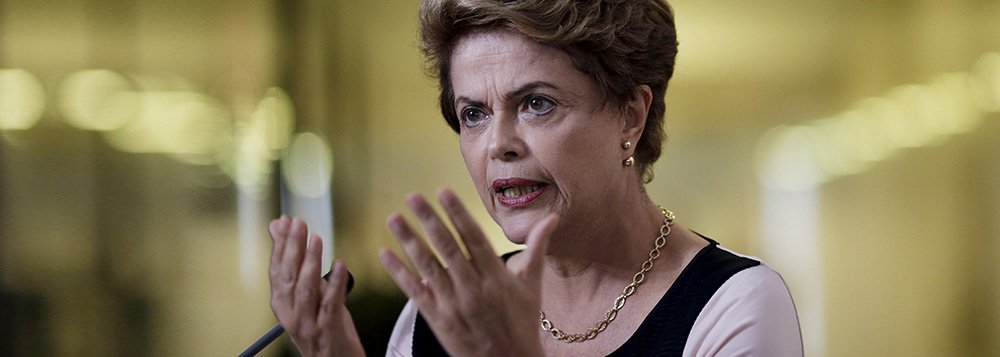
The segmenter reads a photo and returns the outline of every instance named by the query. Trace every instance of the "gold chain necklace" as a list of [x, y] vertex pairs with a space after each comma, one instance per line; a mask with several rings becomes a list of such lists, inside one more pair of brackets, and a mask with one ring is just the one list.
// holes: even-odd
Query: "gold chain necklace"
[[599, 333], [604, 331], [607, 327], [617, 316], [618, 312], [624, 305], [628, 297], [634, 294], [636, 288], [644, 282], [646, 273], [652, 269], [653, 263], [661, 254], [661, 250], [665, 245], [667, 236], [671, 233], [671, 227], [675, 218], [672, 212], [658, 206], [664, 217], [664, 221], [660, 228], [659, 236], [655, 239], [655, 245], [648, 255], [647, 259], [642, 263], [640, 271], [635, 274], [632, 282], [625, 287], [622, 294], [616, 298], [611, 308], [606, 313], [603, 319], [594, 326], [582, 333], [568, 334], [553, 325], [551, 321], [547, 319], [544, 312], [540, 311], [540, 322], [542, 330], [551, 334], [553, 338], [567, 343], [588, 341], [595, 338]]

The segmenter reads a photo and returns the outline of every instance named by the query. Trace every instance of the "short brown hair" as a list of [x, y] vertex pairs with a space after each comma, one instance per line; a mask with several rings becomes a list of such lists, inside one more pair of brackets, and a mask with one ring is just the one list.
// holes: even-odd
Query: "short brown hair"
[[450, 57], [459, 40], [469, 33], [500, 29], [516, 33], [538, 43], [561, 49], [570, 55], [576, 69], [589, 76], [610, 102], [620, 106], [633, 97], [636, 86], [644, 84], [650, 86], [653, 96], [644, 132], [636, 145], [635, 160], [645, 183], [652, 179], [652, 164], [660, 157], [665, 136], [664, 128], [665, 92], [673, 72], [678, 45], [672, 10], [664, 0], [423, 0], [420, 9], [420, 47], [427, 59], [428, 72], [440, 80], [440, 109], [446, 121], [455, 132], [459, 132], [460, 124], [454, 106], [454, 94], [450, 78]]

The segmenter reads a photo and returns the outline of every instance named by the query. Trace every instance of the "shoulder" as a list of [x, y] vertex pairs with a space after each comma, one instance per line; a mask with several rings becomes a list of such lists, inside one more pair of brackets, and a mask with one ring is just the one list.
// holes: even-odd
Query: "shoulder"
[[394, 327], [387, 348], [386, 357], [406, 357], [412, 355], [413, 340], [415, 325], [417, 318], [418, 310], [411, 299], [406, 304], [400, 314]]
[[[743, 355], [798, 356], [802, 355], [802, 342], [798, 319], [790, 293], [782, 277], [765, 263], [744, 269], [731, 276], [727, 281], [720, 286], [701, 311], [690, 333], [685, 349], [684, 356], [723, 355]], [[745, 257], [754, 260], [761, 261], [753, 257]]]

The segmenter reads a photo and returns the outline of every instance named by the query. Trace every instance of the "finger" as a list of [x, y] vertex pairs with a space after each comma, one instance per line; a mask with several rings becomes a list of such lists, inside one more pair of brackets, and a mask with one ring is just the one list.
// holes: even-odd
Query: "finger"
[[390, 215], [388, 222], [388, 226], [402, 246], [404, 251], [410, 259], [416, 269], [429, 283], [431, 287], [443, 293], [452, 290], [450, 278], [444, 268], [426, 245], [399, 214]]
[[525, 251], [526, 259], [522, 260], [520, 264], [512, 267], [512, 271], [519, 276], [526, 278], [530, 281], [540, 281], [544, 257], [546, 253], [551, 234], [557, 226], [559, 217], [553, 214], [546, 217], [540, 222], [535, 225], [529, 233], [526, 243], [527, 246]]
[[294, 299], [293, 306], [300, 315], [305, 316], [315, 316], [318, 307], [317, 303], [319, 298], [319, 286], [322, 281], [320, 277], [320, 268], [322, 256], [322, 239], [317, 235], [312, 235], [309, 239], [307, 250], [297, 277], [294, 290]]
[[319, 314], [317, 314], [320, 324], [327, 325], [336, 321], [336, 319], [331, 318], [346, 301], [347, 287], [348, 280], [346, 267], [341, 261], [336, 261], [331, 271], [328, 282], [323, 289], [323, 294]]
[[393, 279], [400, 288], [407, 296], [415, 301], [420, 308], [430, 307], [434, 297], [431, 291], [420, 280], [402, 261], [396, 254], [387, 249], [383, 248], [379, 253], [380, 260]]
[[479, 272], [494, 272], [504, 268], [502, 261], [497, 259], [497, 255], [479, 225], [471, 216], [461, 201], [451, 189], [442, 189], [438, 195], [439, 200], [450, 218], [465, 246], [469, 252], [471, 262]]
[[284, 249], [285, 237], [286, 239], [288, 222], [282, 218], [271, 220], [268, 227], [269, 233], [273, 242], [271, 261], [271, 265], [272, 271], [277, 271], [275, 270], [280, 264]]
[[289, 222], [289, 227], [284, 244], [282, 258], [278, 273], [280, 281], [287, 289], [291, 289], [294, 285], [298, 276], [305, 255], [306, 243], [307, 227], [301, 219], [295, 218]]
[[269, 232], [273, 240], [273, 244], [271, 260], [269, 267], [269, 281], [271, 286], [272, 300], [272, 304], [283, 305], [288, 304], [289, 308], [291, 303], [290, 298], [292, 284], [290, 279], [282, 273], [284, 249], [286, 245], [290, 220], [287, 216], [283, 215], [281, 217], [272, 221], [269, 225]]
[[471, 266], [454, 237], [441, 219], [430, 205], [422, 196], [415, 194], [411, 194], [407, 199], [407, 203], [416, 216], [420, 221], [428, 238], [441, 255], [448, 266], [447, 270], [451, 276], [463, 281], [470, 281], [475, 278], [475, 274]]

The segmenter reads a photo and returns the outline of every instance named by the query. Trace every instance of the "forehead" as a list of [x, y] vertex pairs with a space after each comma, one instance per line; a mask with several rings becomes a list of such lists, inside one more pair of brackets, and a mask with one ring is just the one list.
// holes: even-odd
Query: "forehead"
[[569, 55], [564, 51], [537, 43], [519, 35], [498, 30], [486, 32], [468, 34], [458, 41], [451, 58], [451, 80], [457, 95], [483, 95], [482, 90], [496, 90], [502, 92], [533, 82], [546, 82], [556, 87], [578, 92], [592, 89], [589, 79], [574, 67]]

